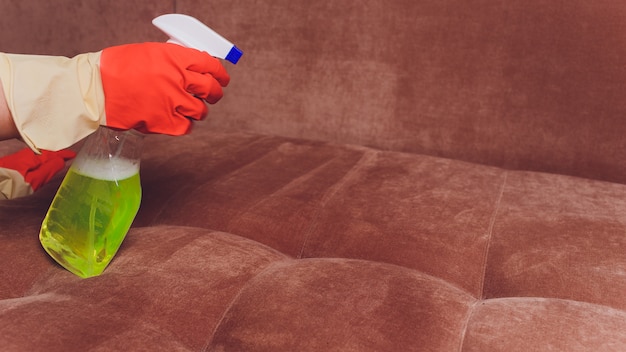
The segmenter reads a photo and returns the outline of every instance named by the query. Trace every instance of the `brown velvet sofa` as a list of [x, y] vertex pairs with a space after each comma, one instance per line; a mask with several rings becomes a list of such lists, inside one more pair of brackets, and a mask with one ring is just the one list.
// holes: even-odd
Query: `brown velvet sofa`
[[[160, 13], [177, 12], [194, 15], [237, 44], [245, 53], [237, 66], [226, 64], [233, 78], [224, 98], [188, 136], [146, 136], [142, 163], [143, 202], [137, 218], [116, 258], [102, 276], [82, 280], [53, 263], [41, 248], [37, 236], [42, 219], [63, 174], [31, 197], [0, 202], [0, 350], [8, 351], [626, 351], [626, 4], [611, 0], [525, 1], [399, 0], [153, 1], [1, 0], [0, 46], [2, 51], [70, 56], [122, 43], [166, 39], [149, 22]], [[0, 142], [2, 155], [24, 146], [16, 141]]]

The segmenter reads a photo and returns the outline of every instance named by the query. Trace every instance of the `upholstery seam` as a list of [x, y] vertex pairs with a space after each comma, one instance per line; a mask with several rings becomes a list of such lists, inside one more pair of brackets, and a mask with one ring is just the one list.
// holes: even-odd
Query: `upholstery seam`
[[484, 302], [484, 299], [479, 298], [474, 301], [468, 308], [468, 312], [466, 318], [464, 322], [464, 326], [462, 330], [458, 351], [461, 352], [463, 351], [468, 328], [471, 320], [474, 315], [477, 306], [482, 302]]
[[497, 216], [501, 207], [501, 204], [504, 192], [507, 182], [509, 172], [506, 170], [504, 170], [503, 179], [495, 205], [494, 211], [493, 211], [487, 231], [487, 242], [485, 246], [485, 250], [483, 258], [482, 271], [482, 275], [479, 287], [479, 298], [484, 299], [485, 295], [484, 288], [485, 284], [487, 267], [489, 254], [493, 236], [493, 233]]
[[468, 328], [477, 307], [480, 303], [485, 301], [484, 289], [488, 258], [491, 245], [496, 218], [500, 209], [502, 200], [508, 177], [508, 171], [504, 169], [503, 178], [495, 204], [494, 210], [491, 217], [487, 231], [487, 241], [483, 258], [482, 273], [479, 289], [479, 297], [477, 297], [475, 302], [468, 307], [468, 313], [466, 319], [465, 319], [459, 346], [458, 351], [461, 352], [465, 344]]
[[233, 297], [233, 298], [228, 304], [226, 308], [217, 322], [214, 328], [204, 346], [201, 350], [202, 352], [206, 352], [213, 342], [216, 334], [219, 329], [224, 321], [227, 315], [231, 310], [234, 305], [239, 299], [244, 291], [254, 282], [261, 276], [271, 268], [280, 264], [290, 261], [297, 260], [287, 256], [282, 260], [277, 260], [270, 263], [264, 268], [258, 272], [247, 281], [239, 290]]

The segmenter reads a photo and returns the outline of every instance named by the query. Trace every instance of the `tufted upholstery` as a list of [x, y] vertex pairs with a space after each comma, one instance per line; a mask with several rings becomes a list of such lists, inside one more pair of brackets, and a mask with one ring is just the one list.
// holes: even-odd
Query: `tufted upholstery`
[[[147, 136], [142, 161], [143, 205], [116, 259], [101, 276], [82, 281], [47, 258], [37, 239], [38, 228], [62, 175], [29, 198], [0, 202], [0, 346], [7, 351], [626, 351], [626, 174], [622, 144], [626, 71], [626, 7], [615, 1], [435, 1], [350, 1], [196, 2], [145, 1], [92, 1], [69, 10], [67, 15], [89, 14], [92, 24], [121, 23], [87, 40], [84, 32], [64, 28], [57, 16], [44, 17], [38, 1], [0, 2], [3, 9], [41, 20], [33, 26], [51, 26], [73, 38], [79, 49], [116, 44], [123, 27], [172, 9], [195, 15], [209, 24], [218, 12], [214, 28], [231, 38], [246, 52], [237, 67], [228, 67], [234, 79], [223, 101], [211, 108], [211, 119], [197, 124], [192, 134], [183, 137]], [[67, 42], [36, 42], [42, 51], [71, 55]], [[159, 35], [136, 23], [138, 40], [159, 40]], [[0, 143], [3, 154], [20, 147], [16, 140]], [[37, 50], [12, 38], [13, 51]]]

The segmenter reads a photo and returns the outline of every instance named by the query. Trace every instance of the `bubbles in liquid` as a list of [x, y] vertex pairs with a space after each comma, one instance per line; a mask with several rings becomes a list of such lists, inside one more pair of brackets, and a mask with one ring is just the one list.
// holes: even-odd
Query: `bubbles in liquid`
[[72, 165], [76, 172], [85, 176], [100, 180], [111, 181], [121, 180], [129, 178], [135, 174], [139, 173], [139, 165], [127, 159], [120, 158], [104, 159], [86, 159], [78, 158]]

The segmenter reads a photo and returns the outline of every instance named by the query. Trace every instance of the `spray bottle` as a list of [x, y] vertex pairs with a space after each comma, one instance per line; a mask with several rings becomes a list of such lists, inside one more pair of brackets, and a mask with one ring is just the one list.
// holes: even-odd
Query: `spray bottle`
[[[138, 211], [141, 200], [141, 186], [139, 172], [140, 154], [144, 136], [134, 130], [120, 131], [101, 126], [97, 131], [88, 137], [68, 171], [43, 221], [39, 237], [43, 247], [50, 256], [66, 269], [80, 277], [86, 278], [100, 275], [112, 260], [122, 243]], [[236, 64], [242, 54], [241, 50], [193, 17], [180, 14], [166, 14], [153, 19], [153, 24], [169, 36], [169, 42], [204, 51], [214, 56]]]

